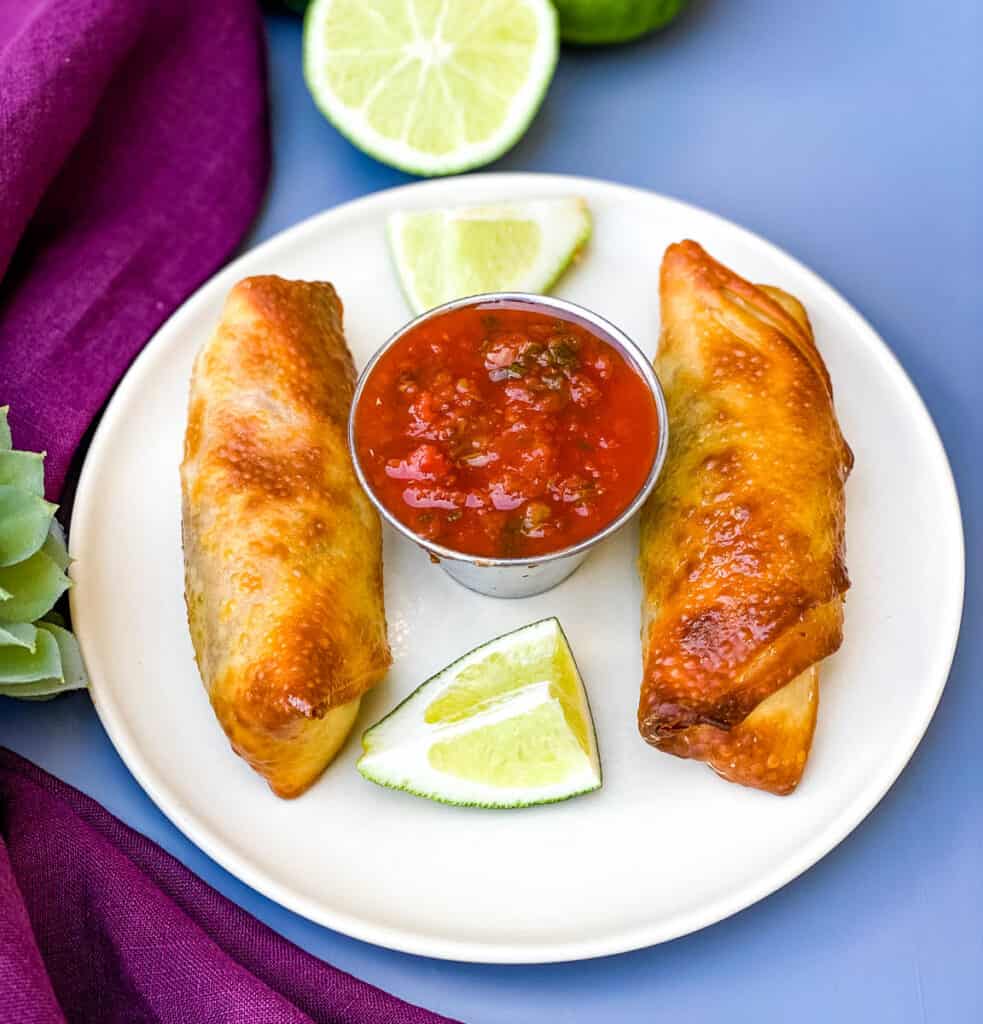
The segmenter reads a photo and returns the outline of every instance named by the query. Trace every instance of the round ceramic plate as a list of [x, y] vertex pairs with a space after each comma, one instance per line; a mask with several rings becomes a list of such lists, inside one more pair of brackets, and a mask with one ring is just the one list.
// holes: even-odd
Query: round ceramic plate
[[[869, 325], [831, 288], [777, 248], [718, 217], [657, 195], [591, 180], [535, 175], [479, 175], [407, 186], [337, 207], [270, 240], [220, 272], [176, 313], [137, 359], [109, 405], [88, 454], [74, 508], [72, 611], [100, 717], [124, 761], [150, 796], [181, 830], [238, 878], [302, 915], [359, 939], [418, 954], [471, 961], [538, 962], [593, 957], [658, 943], [713, 923], [776, 890], [820, 859], [868, 814], [903, 769], [933, 714], [949, 670], [961, 615], [963, 566], [961, 521], [951, 474], [935, 428], [911, 383]], [[178, 471], [192, 358], [219, 320], [224, 295], [239, 278], [259, 273], [333, 281], [344, 301], [347, 339], [359, 365], [409, 316], [391, 265], [384, 230], [387, 214], [405, 208], [571, 194], [585, 196], [595, 216], [595, 233], [585, 257], [563, 280], [557, 293], [601, 312], [654, 354], [659, 328], [657, 281], [662, 252], [670, 242], [691, 236], [746, 278], [779, 285], [804, 301], [831, 374], [840, 421], [857, 459], [847, 487], [849, 590], [843, 648], [824, 665], [819, 723], [810, 761], [798, 792], [784, 799], [724, 783], [703, 765], [660, 754], [640, 740], [635, 721], [640, 672], [637, 528], [628, 528], [600, 547], [574, 576], [550, 593], [514, 602], [482, 597], [457, 586], [416, 547], [388, 530], [385, 539], [385, 594], [394, 666], [387, 680], [367, 697], [350, 740], [319, 782], [296, 802], [282, 801], [232, 752], [213, 715], [195, 668], [183, 602]], [[485, 640], [550, 614], [560, 617], [588, 685], [604, 768], [603, 790], [562, 804], [517, 811], [485, 811], [444, 806], [371, 785], [354, 770], [361, 732], [431, 674]]]

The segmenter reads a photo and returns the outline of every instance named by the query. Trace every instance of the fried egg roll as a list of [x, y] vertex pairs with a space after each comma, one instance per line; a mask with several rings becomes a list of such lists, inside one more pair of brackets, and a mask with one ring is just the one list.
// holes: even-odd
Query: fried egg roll
[[354, 389], [355, 369], [342, 332], [342, 305], [332, 285], [262, 276], [243, 280], [230, 291], [218, 329], [197, 356], [193, 372], [181, 478], [187, 613], [198, 667], [213, 708], [233, 747], [281, 797], [297, 797], [319, 777], [349, 734], [363, 694], [384, 676], [391, 660], [385, 631], [380, 520], [356, 480], [347, 445], [347, 419]]
[[666, 393], [671, 439], [663, 476], [642, 514], [640, 560], [643, 596], [643, 676], [638, 713], [640, 735], [661, 751], [704, 761], [727, 780], [785, 795], [801, 780], [813, 737], [819, 698], [819, 662], [840, 647], [846, 589], [844, 483], [854, 461], [835, 416], [831, 383], [803, 306], [791, 296], [775, 288], [752, 285], [710, 257], [697, 243], [688, 240], [667, 249], [661, 271], [662, 334], [655, 366]]

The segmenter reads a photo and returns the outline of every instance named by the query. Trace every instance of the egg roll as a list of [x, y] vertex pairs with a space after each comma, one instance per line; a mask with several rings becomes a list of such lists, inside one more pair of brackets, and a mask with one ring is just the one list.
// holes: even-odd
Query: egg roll
[[655, 367], [666, 394], [671, 439], [662, 478], [642, 513], [640, 550], [643, 668], [637, 724], [644, 739], [664, 752], [704, 761], [727, 780], [783, 795], [792, 792], [800, 781], [812, 742], [819, 700], [819, 663], [840, 647], [846, 589], [844, 484], [854, 459], [837, 423], [830, 379], [802, 304], [777, 288], [753, 285], [710, 257], [696, 242], [685, 241], [666, 250], [660, 280], [662, 330]]
[[380, 520], [356, 480], [347, 444], [347, 421], [355, 383], [354, 365], [343, 335], [341, 302], [331, 284], [259, 276], [240, 281], [229, 294], [217, 330], [195, 358], [181, 474], [186, 604], [197, 665], [212, 707], [234, 750], [262, 775], [278, 797], [297, 797], [319, 777], [349, 734], [363, 694], [384, 676], [391, 661], [385, 629]]

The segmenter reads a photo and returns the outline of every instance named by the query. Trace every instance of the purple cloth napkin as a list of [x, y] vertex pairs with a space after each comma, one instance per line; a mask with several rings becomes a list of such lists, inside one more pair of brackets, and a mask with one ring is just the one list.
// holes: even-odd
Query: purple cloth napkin
[[406, 1003], [312, 957], [221, 896], [154, 843], [127, 827], [88, 797], [7, 750], [0, 748], [0, 1019], [11, 1024], [137, 1024], [312, 1024], [436, 1024], [447, 1019]]
[[262, 20], [256, 0], [0, 0], [0, 405], [9, 403], [12, 431], [19, 447], [47, 451], [48, 496], [57, 497], [81, 438], [133, 358], [165, 318], [232, 253], [256, 214], [268, 177], [269, 155]]
[[[57, 497], [81, 439], [132, 359], [167, 316], [232, 253], [257, 211], [270, 169], [262, 24], [256, 0], [0, 0], [0, 405], [7, 404], [17, 446], [47, 452], [48, 496]], [[153, 843], [121, 824], [96, 803], [9, 752], [0, 750], [0, 1020], [17, 1024], [159, 1022], [163, 1024], [432, 1024], [440, 1020], [307, 955], [218, 894]]]

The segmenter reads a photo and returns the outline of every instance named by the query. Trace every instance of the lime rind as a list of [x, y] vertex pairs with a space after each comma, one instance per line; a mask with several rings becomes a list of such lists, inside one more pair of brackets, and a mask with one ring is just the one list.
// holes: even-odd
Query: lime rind
[[627, 43], [666, 26], [673, 21], [686, 5], [687, 0], [554, 0], [558, 14], [562, 42], [580, 45], [601, 45]]
[[[599, 789], [602, 779], [596, 736], [585, 689], [559, 622], [549, 617], [479, 646], [425, 682], [363, 735], [363, 753], [356, 767], [369, 782], [448, 804], [494, 809], [525, 807], [558, 802]], [[557, 687], [554, 678], [527, 682], [519, 687], [481, 695], [473, 715], [442, 714], [439, 721], [427, 721], [427, 710], [438, 706], [471, 666], [477, 666], [498, 653], [533, 649], [536, 644], [553, 646], [568, 658], [575, 684]], [[496, 730], [514, 741], [517, 733], [531, 730], [536, 720], [549, 726], [540, 734], [530, 733], [533, 744], [520, 749], [523, 757], [543, 758], [550, 777], [541, 783], [543, 765], [510, 764], [503, 760], [496, 769], [498, 784], [480, 781], [488, 766], [482, 760], [466, 762], [462, 773], [459, 752], [473, 745], [483, 729], [490, 737]], [[570, 702], [586, 727], [582, 739], [569, 725]], [[503, 751], [492, 741], [492, 746], [476, 747], [480, 756], [490, 762]], [[443, 746], [448, 756], [446, 764], [432, 754]], [[517, 774], [525, 777], [519, 785], [508, 779]], [[559, 756], [550, 764], [547, 757], [558, 751]]]
[[[586, 245], [592, 233], [592, 221], [586, 202], [578, 196], [399, 212], [389, 218], [387, 227], [390, 249], [404, 296], [415, 314], [468, 295], [500, 291], [542, 293], [551, 289]], [[476, 240], [476, 229], [484, 229]]]
[[[438, 791], [427, 790], [407, 784], [401, 784], [389, 778], [376, 775], [369, 770], [358, 769], [363, 778], [383, 788], [419, 797], [448, 806], [486, 810], [504, 810], [530, 808], [565, 802], [579, 796], [584, 796], [600, 788], [601, 782], [592, 783], [581, 789], [573, 789], [554, 796], [539, 795], [529, 799], [517, 798], [512, 802], [506, 803], [484, 800], [479, 796], [472, 798], [445, 795]], [[0, 686], [0, 695], [5, 691]]]
[[[366, 12], [380, 14], [372, 39], [380, 38], [374, 47], [366, 46], [366, 38], [341, 38], [329, 47], [327, 37], [332, 16], [344, 0], [316, 0], [308, 7], [304, 20], [303, 47], [303, 74], [316, 105], [333, 126], [356, 147], [383, 163], [422, 177], [456, 174], [490, 163], [508, 151], [524, 134], [543, 101], [554, 72], [559, 52], [558, 15], [549, 0], [487, 0], [472, 23], [475, 34], [499, 8], [532, 15], [536, 26], [535, 41], [529, 49], [530, 64], [523, 81], [509, 98], [505, 117], [476, 140], [459, 139], [452, 145], [440, 137], [429, 150], [411, 141], [416, 111], [439, 84], [441, 103], [456, 110], [460, 136], [465, 111], [451, 98], [462, 90], [448, 86], [442, 67], [446, 54], [433, 58], [440, 47], [440, 26], [420, 15], [417, 0], [405, 0], [406, 20], [388, 18], [369, 0], [360, 0]], [[340, 88], [330, 82], [329, 68], [343, 58], [356, 65], [375, 50], [385, 68], [384, 77], [373, 82], [374, 92], [364, 95], [353, 88], [346, 98], [339, 95]], [[383, 133], [370, 119], [372, 101], [389, 81], [396, 96], [392, 117], [401, 117], [404, 128], [399, 139]], [[487, 50], [479, 59], [486, 65], [513, 43], [492, 40], [485, 46], [469, 44], [468, 51]], [[474, 81], [476, 90], [496, 91], [495, 75], [486, 82], [480, 74]], [[431, 128], [438, 136], [450, 129], [440, 118]], [[466, 64], [455, 71], [456, 77], [470, 78]], [[412, 88], [412, 72], [418, 63], [417, 88]], [[452, 50], [459, 44], [453, 39], [448, 42]], [[385, 55], [397, 54], [394, 62]], [[458, 54], [451, 53], [451, 64]]]

